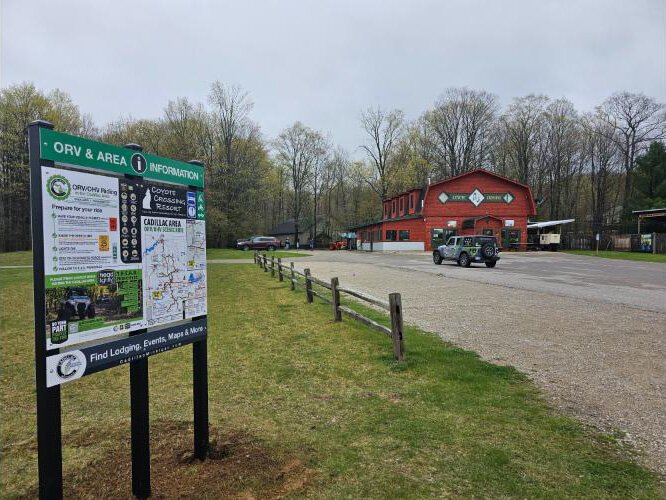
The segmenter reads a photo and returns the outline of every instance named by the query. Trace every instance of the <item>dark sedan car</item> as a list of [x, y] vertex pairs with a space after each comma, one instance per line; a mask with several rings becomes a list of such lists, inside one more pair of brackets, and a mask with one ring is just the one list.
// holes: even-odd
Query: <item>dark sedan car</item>
[[247, 240], [241, 240], [237, 241], [237, 248], [247, 251], [251, 249], [256, 250], [275, 250], [281, 247], [282, 244], [280, 240], [274, 237], [257, 236]]

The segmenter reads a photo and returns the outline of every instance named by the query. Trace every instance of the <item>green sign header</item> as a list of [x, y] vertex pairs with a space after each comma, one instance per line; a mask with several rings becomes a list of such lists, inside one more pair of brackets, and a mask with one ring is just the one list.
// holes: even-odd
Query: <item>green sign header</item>
[[503, 203], [510, 204], [515, 198], [515, 196], [509, 192], [503, 193], [482, 193], [479, 189], [475, 189], [472, 193], [451, 193], [443, 192], [437, 197], [444, 205], [448, 202], [469, 202], [477, 206], [478, 206], [482, 203], [492, 202], [490, 203]]
[[117, 173], [141, 176], [151, 180], [163, 181], [204, 188], [204, 172], [201, 166], [140, 152], [117, 146], [86, 139], [45, 128], [40, 128], [41, 158], [59, 163], [105, 170]]

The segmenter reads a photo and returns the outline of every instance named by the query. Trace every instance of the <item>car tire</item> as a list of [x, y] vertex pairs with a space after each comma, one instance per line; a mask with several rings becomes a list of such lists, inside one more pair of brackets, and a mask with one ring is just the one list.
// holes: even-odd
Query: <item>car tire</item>
[[481, 246], [480, 253], [482, 257], [488, 259], [492, 258], [495, 254], [495, 249], [492, 243], [486, 243]]
[[441, 255], [438, 251], [434, 251], [436, 252], [433, 252], [433, 260], [434, 264], [439, 265], [441, 265], [443, 260]]
[[494, 268], [496, 266], [496, 262], [494, 261], [490, 262], [487, 262], [485, 263], [486, 267], [490, 268]]
[[242, 249], [244, 251], [249, 251], [250, 249], [251, 248], [247, 245], [244, 245]]
[[471, 265], [471, 261], [469, 256], [467, 253], [463, 253], [459, 256], [458, 263], [459, 265], [463, 267], [470, 267]]
[[271, 244], [268, 248], [269, 251], [275, 251], [276, 249], [276, 247], [272, 245]]
[[87, 317], [90, 319], [95, 318], [96, 314], [95, 307], [91, 305], [88, 309], [87, 313]]

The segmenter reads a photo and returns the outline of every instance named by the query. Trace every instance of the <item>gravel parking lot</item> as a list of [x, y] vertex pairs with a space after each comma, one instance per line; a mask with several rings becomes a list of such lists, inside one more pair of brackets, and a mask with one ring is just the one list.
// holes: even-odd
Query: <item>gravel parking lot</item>
[[466, 269], [449, 263], [436, 267], [427, 253], [393, 254], [342, 252], [321, 252], [297, 263], [297, 267], [310, 267], [314, 275], [322, 278], [338, 276], [342, 282], [382, 297], [393, 291], [402, 292], [405, 320], [460, 346], [477, 352], [485, 359], [495, 363], [511, 365], [526, 373], [544, 390], [552, 405], [606, 431], [624, 431], [627, 439], [645, 453], [640, 459], [666, 477], [666, 268], [665, 264], [608, 260], [557, 253], [505, 254], [494, 270], [479, 266]]

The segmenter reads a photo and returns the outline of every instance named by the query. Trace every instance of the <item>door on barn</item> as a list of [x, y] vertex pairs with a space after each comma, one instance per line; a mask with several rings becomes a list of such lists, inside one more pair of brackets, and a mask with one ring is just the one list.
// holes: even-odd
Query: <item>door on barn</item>
[[501, 247], [504, 248], [509, 248], [513, 244], [517, 244], [521, 242], [521, 230], [513, 228], [505, 228], [502, 230]]

